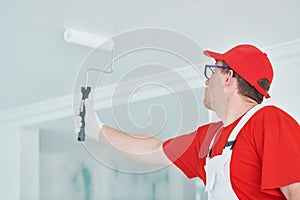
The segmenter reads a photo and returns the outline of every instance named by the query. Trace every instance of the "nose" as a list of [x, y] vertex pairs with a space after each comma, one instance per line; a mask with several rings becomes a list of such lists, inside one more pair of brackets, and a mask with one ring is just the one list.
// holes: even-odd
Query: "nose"
[[205, 82], [205, 85], [208, 85], [209, 80], [208, 78]]

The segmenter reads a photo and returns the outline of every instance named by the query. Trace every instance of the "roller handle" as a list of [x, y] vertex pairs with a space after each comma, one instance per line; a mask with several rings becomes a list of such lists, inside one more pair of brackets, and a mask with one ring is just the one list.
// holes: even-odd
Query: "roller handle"
[[85, 120], [86, 110], [85, 103], [85, 99], [87, 99], [91, 91], [91, 87], [81, 87], [82, 99], [81, 98], [82, 103], [81, 103], [79, 116], [81, 117], [81, 121], [82, 125], [81, 124], [80, 131], [78, 133], [78, 141], [82, 142], [85, 141]]

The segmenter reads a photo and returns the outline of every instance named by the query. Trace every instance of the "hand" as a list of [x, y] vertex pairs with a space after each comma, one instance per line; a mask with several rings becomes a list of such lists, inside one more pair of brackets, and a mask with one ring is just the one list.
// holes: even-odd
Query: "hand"
[[[92, 100], [89, 98], [88, 97], [85, 101], [86, 114], [85, 115], [85, 133], [88, 138], [97, 140], [98, 142], [99, 140], [99, 133], [101, 129], [104, 124], [102, 123], [94, 110], [94, 108]], [[78, 114], [75, 118], [75, 130], [77, 134], [80, 130], [81, 125], [82, 127], [82, 120], [80, 115]]]

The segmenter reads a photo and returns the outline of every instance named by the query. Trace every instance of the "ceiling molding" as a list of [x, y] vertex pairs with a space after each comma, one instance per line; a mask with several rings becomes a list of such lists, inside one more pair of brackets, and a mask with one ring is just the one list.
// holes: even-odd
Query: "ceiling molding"
[[297, 40], [290, 41], [276, 45], [270, 47], [265, 49], [269, 56], [272, 62], [274, 62], [284, 64], [282, 63], [287, 64], [300, 63], [300, 39], [295, 39]]
[[289, 48], [300, 45], [300, 38], [298, 39], [294, 39], [296, 40], [288, 41], [283, 43], [277, 44], [266, 48], [264, 49], [268, 51], [272, 50], [270, 51], [278, 50], [282, 50], [286, 48]]
[[[0, 112], [0, 125], [9, 123], [21, 126], [28, 126], [37, 124], [62, 118], [72, 116], [73, 114], [73, 94], [36, 103]], [[166, 72], [155, 75], [158, 80], [165, 80], [163, 84], [171, 88], [178, 88], [175, 92], [180, 92], [196, 88], [204, 87], [204, 82], [199, 81], [199, 74], [191, 67], [183, 67], [175, 70], [181, 76], [171, 76], [172, 72]], [[117, 85], [110, 85], [96, 89], [95, 110], [107, 108], [112, 106], [112, 94], [116, 98], [128, 98], [132, 92], [132, 88], [136, 87], [137, 83], [150, 83], [153, 79], [153, 75], [149, 76], [145, 76], [141, 78], [128, 81], [123, 83], [125, 86], [121, 88], [126, 88], [130, 89], [119, 94], [115, 94], [114, 91]], [[170, 94], [170, 91], [163, 88], [153, 85], [147, 87], [140, 92], [137, 92], [134, 98], [130, 99], [130, 102], [135, 102]], [[183, 84], [183, 78], [189, 85], [188, 89], [185, 84]]]

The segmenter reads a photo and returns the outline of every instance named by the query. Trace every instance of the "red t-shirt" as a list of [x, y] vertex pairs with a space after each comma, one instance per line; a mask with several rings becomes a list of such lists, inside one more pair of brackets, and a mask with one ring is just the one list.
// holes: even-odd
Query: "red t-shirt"
[[[245, 125], [237, 136], [233, 149], [230, 167], [230, 175], [232, 187], [239, 199], [285, 199], [279, 188], [295, 182], [300, 182], [300, 130], [299, 125], [292, 117], [282, 110], [274, 106], [267, 106], [256, 112], [252, 117]], [[208, 152], [210, 142], [214, 134], [218, 134], [216, 137], [211, 156], [220, 155], [224, 147], [231, 132], [241, 118], [226, 127], [222, 127], [222, 122], [208, 124], [200, 127], [194, 132], [171, 139], [164, 142], [163, 147], [164, 151], [168, 158], [190, 178], [199, 177], [206, 183], [206, 176], [204, 168], [206, 161], [205, 159]]]

